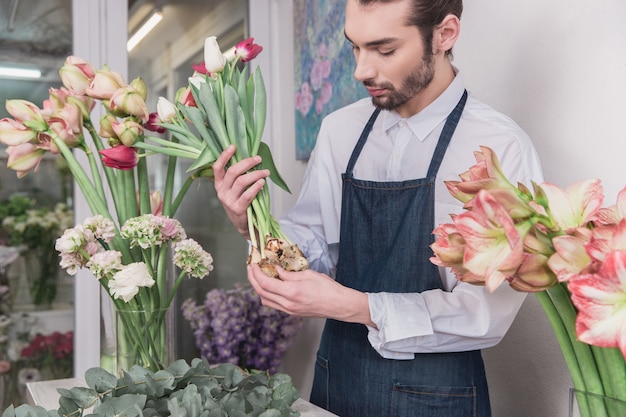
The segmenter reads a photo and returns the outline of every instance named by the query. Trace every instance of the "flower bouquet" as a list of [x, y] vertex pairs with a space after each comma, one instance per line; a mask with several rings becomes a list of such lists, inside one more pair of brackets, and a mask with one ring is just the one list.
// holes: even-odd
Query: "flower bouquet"
[[[71, 275], [81, 268], [89, 268], [110, 297], [127, 337], [117, 336], [121, 346], [126, 345], [134, 356], [131, 360], [157, 371], [167, 365], [166, 351], [165, 318], [176, 291], [185, 276], [203, 278], [212, 268], [212, 258], [194, 240], [188, 239], [180, 223], [173, 218], [184, 196], [194, 180], [209, 174], [205, 163], [192, 167], [180, 189], [175, 189], [176, 156], [169, 156], [162, 189], [156, 190], [150, 185], [147, 159], [151, 155], [138, 146], [146, 137], [146, 130], [163, 131], [156, 123], [160, 120], [158, 113], [149, 113], [146, 105], [147, 87], [139, 76], [128, 85], [121, 75], [106, 66], [98, 70], [81, 58], [71, 55], [59, 71], [63, 84], [61, 88], [51, 88], [49, 97], [41, 108], [25, 100], [7, 100], [6, 107], [12, 118], [0, 119], [0, 142], [7, 144], [8, 165], [21, 178], [37, 168], [46, 151], [61, 155], [86, 201], [93, 215], [75, 227], [66, 230], [55, 244], [61, 255], [61, 265]], [[181, 273], [172, 284], [168, 278], [168, 264], [171, 256]], [[99, 103], [104, 113], [99, 120], [99, 131], [91, 118], [92, 110]], [[79, 162], [77, 153], [82, 153], [88, 169]]]
[[432, 246], [435, 255], [430, 260], [437, 265], [451, 268], [459, 280], [486, 287], [490, 292], [506, 281], [515, 290], [535, 293], [551, 324], [565, 359], [576, 391], [597, 395], [577, 397], [581, 416], [618, 417], [624, 413], [599, 399], [604, 397], [626, 402], [626, 310], [624, 306], [626, 293], [626, 188], [619, 193], [616, 204], [603, 209], [603, 190], [599, 180], [579, 181], [563, 189], [551, 183], [533, 184], [533, 191], [521, 184], [513, 185], [503, 174], [496, 156], [490, 148], [482, 147], [475, 154], [478, 163], [460, 175], [461, 181], [447, 181], [446, 185], [453, 196], [464, 203], [465, 212], [452, 216], [452, 223], [438, 225], [433, 232], [436, 238]]
[[[159, 102], [161, 126], [169, 130], [176, 140], [171, 141], [150, 137], [134, 146], [148, 151], [194, 159], [193, 168], [198, 168], [212, 163], [229, 146], [236, 145], [236, 153], [231, 159], [231, 164], [251, 156], [261, 155], [263, 162], [255, 169], [268, 169], [273, 182], [289, 193], [288, 187], [279, 174], [268, 146], [261, 141], [266, 117], [266, 92], [260, 68], [248, 71], [247, 62], [254, 58], [262, 51], [262, 47], [253, 43], [253, 38], [246, 39], [235, 46], [232, 56], [227, 57], [221, 51], [214, 35], [205, 39], [204, 60], [202, 64], [194, 66], [195, 72], [189, 79], [189, 86], [179, 89], [176, 106], [162, 97]], [[275, 265], [281, 265], [285, 270], [296, 271], [308, 269], [308, 262], [298, 247], [289, 241], [270, 212], [270, 199], [267, 184], [256, 197], [248, 209], [248, 224], [251, 241], [251, 254], [247, 263], [259, 263], [268, 275], [277, 277]]]
[[196, 346], [200, 350], [201, 356], [211, 363], [232, 363], [245, 369], [264, 370], [271, 374], [276, 373], [286, 350], [291, 346], [303, 322], [302, 318], [289, 315], [283, 312], [263, 306], [259, 297], [250, 285], [237, 284], [231, 289], [214, 289], [206, 294], [204, 303], [199, 305], [193, 299], [187, 299], [181, 306], [185, 319], [189, 321], [195, 337]]

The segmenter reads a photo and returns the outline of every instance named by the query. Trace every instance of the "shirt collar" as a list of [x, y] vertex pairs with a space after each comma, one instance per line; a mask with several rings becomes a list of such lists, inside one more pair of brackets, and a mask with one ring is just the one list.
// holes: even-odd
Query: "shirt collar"
[[382, 124], [383, 131], [387, 132], [395, 126], [402, 120], [405, 120], [413, 133], [420, 141], [424, 141], [427, 136], [448, 117], [460, 100], [465, 90], [464, 81], [458, 72], [453, 81], [441, 95], [425, 108], [421, 111], [407, 119], [403, 119], [396, 111], [386, 111], [382, 112], [383, 119]]

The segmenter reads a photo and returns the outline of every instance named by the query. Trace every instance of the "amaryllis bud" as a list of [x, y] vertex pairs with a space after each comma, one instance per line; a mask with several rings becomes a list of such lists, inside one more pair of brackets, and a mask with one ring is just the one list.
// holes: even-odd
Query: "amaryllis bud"
[[85, 60], [76, 56], [69, 56], [59, 71], [60, 76], [64, 86], [74, 93], [80, 95], [84, 94], [86, 89], [94, 78], [95, 74], [94, 68]]
[[253, 43], [254, 39], [251, 37], [240, 42], [235, 46], [234, 55], [239, 58], [241, 62], [245, 62], [249, 61], [253, 59], [263, 50], [262, 46]]
[[140, 94], [144, 101], [146, 100], [147, 96], [147, 87], [145, 83], [141, 77], [136, 77], [130, 84], [131, 87], [135, 88], [138, 93]]
[[129, 147], [122, 145], [99, 151], [99, 153], [103, 156], [102, 161], [105, 166], [122, 170], [129, 170], [134, 168], [138, 162], [137, 150], [133, 147]]
[[112, 125], [116, 123], [119, 123], [117, 119], [112, 115], [108, 113], [101, 117], [99, 125], [99, 135], [104, 138], [108, 138], [115, 137], [115, 132]]
[[143, 127], [138, 123], [132, 120], [127, 119], [120, 123], [112, 124], [112, 127], [117, 137], [123, 145], [129, 147], [135, 144], [138, 139], [143, 133]]
[[118, 73], [110, 70], [105, 65], [104, 69], [97, 71], [91, 83], [86, 89], [86, 94], [93, 98], [103, 100], [109, 100], [116, 91], [126, 85], [124, 78]]
[[127, 86], [117, 90], [111, 97], [109, 107], [112, 112], [121, 115], [129, 115], [137, 117], [147, 122], [149, 118], [149, 114], [145, 100], [137, 90], [131, 86]]
[[204, 52], [204, 62], [206, 70], [211, 73], [216, 73], [221, 72], [224, 68], [226, 64], [226, 59], [221, 51], [219, 46], [217, 42], [216, 36], [210, 36], [205, 39]]
[[33, 141], [37, 138], [37, 132], [34, 131], [26, 127], [21, 123], [11, 118], [0, 119], [0, 142], [9, 146], [14, 146]]
[[21, 178], [28, 174], [30, 170], [37, 172], [40, 162], [46, 152], [46, 151], [38, 148], [34, 145], [30, 143], [25, 143], [20, 145], [7, 147], [6, 151], [8, 155], [7, 167], [17, 172], [17, 177]]
[[44, 119], [41, 109], [34, 104], [26, 100], [16, 99], [6, 101], [6, 111], [17, 120], [22, 123], [27, 127], [37, 131], [45, 131], [47, 128], [47, 124]]

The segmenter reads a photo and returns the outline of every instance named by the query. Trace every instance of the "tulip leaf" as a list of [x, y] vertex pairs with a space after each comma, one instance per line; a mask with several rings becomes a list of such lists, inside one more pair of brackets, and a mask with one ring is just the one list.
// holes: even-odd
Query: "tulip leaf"
[[254, 122], [255, 130], [254, 143], [259, 145], [262, 137], [266, 118], [266, 92], [262, 75], [259, 67], [257, 66], [253, 76], [254, 78], [255, 89], [254, 100]]
[[193, 163], [187, 170], [187, 172], [193, 171], [200, 168], [213, 163], [217, 159], [217, 155], [215, 155], [207, 146], [200, 154]]
[[[196, 144], [199, 146], [201, 145], [202, 141], [194, 135], [191, 131], [187, 129], [174, 124], [166, 123], [160, 123], [160, 125], [166, 129], [182, 142], [189, 144]], [[173, 134], [176, 133], [176, 135]]]
[[194, 107], [181, 106], [181, 111], [186, 118], [190, 120], [201, 136], [205, 143], [210, 147], [219, 152], [223, 151], [223, 149], [219, 149], [213, 141], [208, 129], [205, 123], [205, 116], [200, 108]]
[[269, 146], [263, 142], [261, 142], [258, 151], [258, 155], [262, 156], [262, 161], [260, 165], [261, 169], [268, 169], [270, 172], [270, 178], [274, 183], [287, 192], [292, 193], [286, 183], [280, 175], [274, 163]]
[[[237, 85], [237, 90], [241, 107], [244, 113], [246, 125], [246, 130], [248, 138], [252, 138], [254, 133], [254, 128], [252, 116], [252, 112], [253, 108], [251, 106], [252, 101], [248, 99], [247, 86], [250, 80], [246, 81], [246, 77], [241, 76]], [[248, 150], [253, 149], [253, 147], [248, 144]]]
[[234, 88], [230, 85], [225, 85], [224, 91], [224, 95], [226, 114], [226, 126], [231, 143], [235, 143], [237, 147], [236, 151], [238, 159], [240, 160], [249, 156], [245, 120], [244, 114], [239, 102], [238, 96]]
[[[208, 122], [212, 130], [214, 131], [218, 141], [215, 145], [222, 150], [226, 149], [230, 143], [220, 108], [214, 94], [214, 90], [207, 83], [201, 83], [199, 91], [192, 87], [192, 93], [194, 96], [197, 104], [203, 109], [206, 114]], [[219, 86], [221, 83], [213, 83], [214, 87]]]

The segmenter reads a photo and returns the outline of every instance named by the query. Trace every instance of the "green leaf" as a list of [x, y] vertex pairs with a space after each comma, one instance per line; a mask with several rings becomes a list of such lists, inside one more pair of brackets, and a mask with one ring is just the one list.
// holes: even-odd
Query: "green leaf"
[[218, 140], [219, 148], [223, 150], [230, 144], [224, 121], [222, 117], [222, 112], [219, 104], [214, 94], [221, 94], [221, 84], [217, 82], [213, 82], [214, 90], [206, 83], [201, 83], [199, 91], [192, 86], [192, 92], [197, 95], [196, 99], [198, 104], [207, 116], [207, 120], [211, 128], [214, 132]]
[[105, 370], [101, 368], [89, 368], [85, 373], [85, 380], [88, 386], [96, 391], [100, 393], [108, 391], [116, 387], [117, 382], [117, 378], [113, 375]]
[[217, 154], [221, 153], [224, 149], [219, 146], [220, 143], [214, 142], [214, 136], [210, 134], [209, 130], [205, 124], [205, 115], [200, 108], [192, 107], [188, 107], [182, 106], [181, 110], [185, 115], [189, 119], [200, 134], [203, 139], [205, 144], [210, 148]]
[[104, 400], [101, 404], [94, 407], [94, 413], [112, 417], [114, 416], [135, 417], [142, 416], [142, 411], [145, 406], [147, 397], [146, 395], [130, 394], [126, 394], [119, 397], [110, 398], [105, 403]]
[[208, 147], [204, 149], [187, 170], [187, 172], [190, 172], [205, 166], [212, 164], [217, 158], [217, 156], [213, 154]]
[[[13, 416], [18, 417], [48, 417], [48, 413], [43, 407], [24, 404], [14, 409], [12, 405], [3, 413], [3, 417], [9, 417]], [[14, 413], [11, 412], [13, 409]]]
[[256, 67], [253, 77], [254, 79], [255, 90], [254, 99], [254, 123], [255, 129], [254, 144], [260, 146], [266, 119], [266, 108], [267, 104], [266, 99], [266, 92], [262, 75], [259, 67]]
[[238, 95], [232, 86], [226, 84], [224, 91], [226, 114], [226, 124], [227, 130], [231, 143], [235, 143], [237, 147], [236, 151], [239, 160], [243, 159], [249, 156], [247, 132], [246, 133], [245, 117], [244, 113], [239, 103]]
[[99, 397], [98, 393], [94, 390], [89, 388], [81, 387], [74, 387], [69, 390], [67, 395], [62, 395], [73, 401], [78, 407], [83, 408], [87, 408], [93, 405]]
[[258, 153], [262, 158], [262, 162], [260, 165], [260, 169], [268, 169], [270, 172], [270, 179], [277, 185], [281, 188], [289, 193], [291, 193], [290, 189], [280, 175], [274, 163], [269, 146], [263, 142], [260, 142]]

